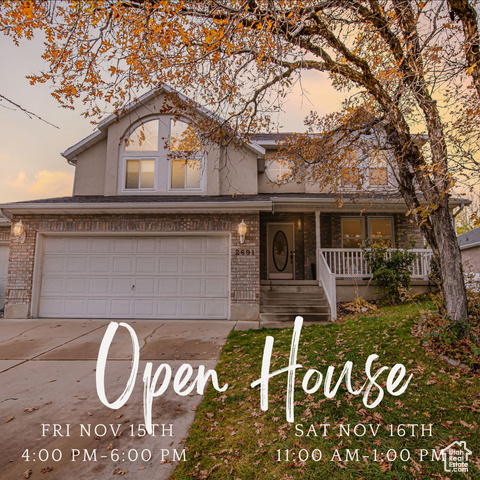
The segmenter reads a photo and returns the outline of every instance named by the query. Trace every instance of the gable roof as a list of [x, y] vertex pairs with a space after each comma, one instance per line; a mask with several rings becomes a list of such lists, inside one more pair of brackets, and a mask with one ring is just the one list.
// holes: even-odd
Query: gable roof
[[480, 246], [480, 227], [479, 227], [458, 236], [457, 238], [460, 249], [462, 250], [470, 248], [477, 246]]
[[[66, 158], [69, 164], [76, 165], [76, 156], [83, 152], [103, 139], [107, 136], [108, 127], [134, 110], [147, 103], [152, 99], [163, 92], [176, 95], [182, 102], [187, 103], [195, 110], [202, 115], [211, 119], [221, 124], [225, 123], [225, 120], [199, 104], [194, 102], [186, 96], [167, 85], [162, 85], [157, 88], [152, 89], [130, 103], [122, 110], [121, 114], [112, 114], [100, 121], [95, 132], [80, 141], [66, 150], [61, 155]], [[259, 155], [265, 155], [265, 149], [258, 143], [254, 140], [245, 143], [245, 145]]]

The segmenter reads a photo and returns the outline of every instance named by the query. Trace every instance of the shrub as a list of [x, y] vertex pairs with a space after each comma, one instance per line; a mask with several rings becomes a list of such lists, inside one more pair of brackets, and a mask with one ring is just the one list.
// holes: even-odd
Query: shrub
[[390, 304], [399, 303], [407, 298], [407, 292], [410, 288], [411, 276], [412, 275], [411, 268], [417, 255], [410, 250], [414, 246], [413, 242], [410, 247], [400, 248], [391, 248], [384, 244], [380, 243], [368, 244], [364, 249], [364, 256], [368, 263], [372, 272], [373, 279], [381, 289], [383, 296], [383, 301]]

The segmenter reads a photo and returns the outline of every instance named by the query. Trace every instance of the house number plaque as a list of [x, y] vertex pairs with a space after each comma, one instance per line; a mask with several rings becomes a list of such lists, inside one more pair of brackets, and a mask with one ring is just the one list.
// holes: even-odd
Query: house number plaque
[[255, 250], [253, 249], [236, 249], [235, 251], [235, 255], [245, 255], [250, 256], [248, 255], [253, 255], [255, 254]]

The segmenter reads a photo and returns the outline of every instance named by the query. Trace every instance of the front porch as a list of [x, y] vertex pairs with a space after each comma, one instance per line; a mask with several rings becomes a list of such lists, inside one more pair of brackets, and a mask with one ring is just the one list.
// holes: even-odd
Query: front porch
[[[346, 211], [338, 214], [338, 210], [330, 212], [321, 211], [297, 212], [262, 212], [260, 216], [260, 274], [261, 278], [260, 299], [260, 314], [281, 315], [281, 319], [292, 320], [296, 314], [307, 313], [321, 314], [324, 319], [328, 310], [333, 321], [337, 318], [337, 302], [353, 301], [358, 294], [368, 300], [379, 297], [371, 280], [372, 274], [362, 248], [366, 239], [385, 242], [402, 248], [410, 245], [411, 239], [419, 246], [423, 246], [423, 239], [418, 228], [401, 212], [375, 212], [363, 214]], [[432, 250], [417, 248], [412, 250], [416, 256], [412, 269], [412, 292], [428, 291]], [[306, 301], [304, 307], [309, 307], [308, 299], [314, 299], [320, 308], [314, 312], [308, 308], [300, 308], [299, 302]], [[282, 297], [283, 292], [291, 307], [287, 310], [285, 302], [275, 303], [274, 299]]]
[[[319, 283], [323, 288], [331, 311], [331, 317], [334, 321], [337, 316], [336, 306], [337, 302], [350, 301], [354, 299], [357, 293], [362, 297], [368, 300], [374, 297], [374, 286], [370, 285], [372, 274], [369, 264], [365, 258], [363, 249], [327, 248], [319, 248], [317, 252], [317, 267]], [[431, 260], [434, 253], [429, 249], [411, 249], [416, 256], [411, 268], [412, 276], [411, 290], [417, 292], [429, 290], [430, 283], [429, 278], [431, 270]]]

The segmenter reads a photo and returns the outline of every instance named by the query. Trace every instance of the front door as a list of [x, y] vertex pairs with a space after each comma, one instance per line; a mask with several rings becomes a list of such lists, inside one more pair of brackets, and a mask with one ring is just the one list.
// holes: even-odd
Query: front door
[[294, 279], [295, 254], [294, 247], [294, 224], [286, 223], [271, 223], [267, 225], [267, 239], [268, 245], [267, 249], [268, 259], [268, 279]]

